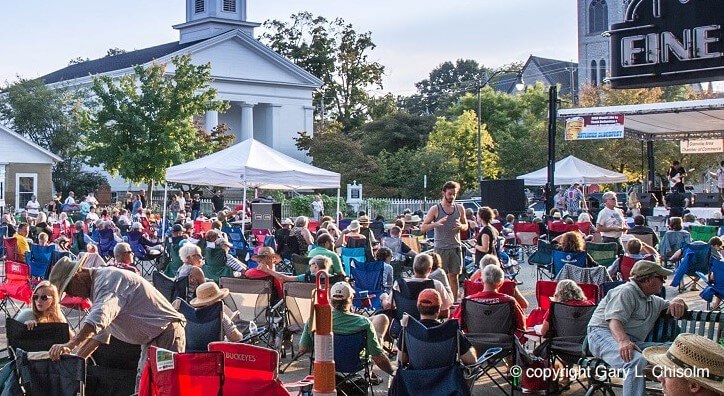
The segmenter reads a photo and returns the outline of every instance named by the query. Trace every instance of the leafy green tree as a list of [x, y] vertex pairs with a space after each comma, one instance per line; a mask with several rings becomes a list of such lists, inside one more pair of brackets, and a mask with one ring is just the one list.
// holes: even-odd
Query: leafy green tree
[[375, 155], [383, 150], [394, 152], [400, 149], [405, 148], [414, 149], [425, 146], [427, 139], [435, 124], [435, 118], [432, 116], [421, 116], [413, 115], [403, 112], [398, 112], [364, 124], [355, 135], [361, 140], [363, 152], [369, 155]]
[[473, 59], [458, 59], [455, 63], [448, 61], [441, 64], [431, 71], [428, 78], [415, 83], [419, 94], [403, 99], [405, 109], [412, 114], [428, 114], [443, 115], [445, 111], [467, 92], [474, 90], [477, 82], [483, 82], [486, 71], [493, 73]]
[[[428, 139], [427, 148], [444, 154], [455, 169], [455, 179], [461, 184], [463, 189], [475, 189], [477, 185], [477, 160], [478, 124], [474, 111], [466, 110], [452, 122], [440, 117]], [[499, 160], [494, 141], [486, 129], [482, 129], [480, 141], [482, 146], [482, 174], [484, 178], [497, 178], [500, 172]]]
[[194, 117], [209, 110], [222, 111], [228, 108], [228, 103], [215, 100], [217, 91], [209, 86], [212, 80], [210, 64], [194, 66], [188, 56], [173, 57], [174, 74], [166, 74], [166, 64], [154, 64], [147, 68], [136, 66], [134, 74], [124, 76], [117, 80], [107, 76], [94, 77], [91, 90], [94, 96], [90, 107], [81, 112], [83, 124], [88, 133], [84, 141], [91, 165], [102, 165], [113, 174], [119, 174], [125, 179], [135, 182], [163, 181], [167, 167], [186, 162], [208, 152], [204, 146], [205, 139], [194, 124]]
[[83, 92], [60, 89], [52, 90], [48, 88], [39, 80], [20, 79], [3, 88], [0, 97], [0, 118], [15, 131], [64, 159], [53, 166], [53, 182], [55, 190], [65, 195], [70, 191], [84, 192], [96, 190], [101, 183], [105, 182], [105, 178], [97, 173], [82, 170], [83, 157], [79, 145], [79, 132], [75, 112], [82, 103]]
[[341, 124], [344, 132], [347, 133], [362, 125], [366, 119], [370, 97], [368, 90], [375, 88], [382, 88], [382, 76], [384, 72], [384, 66], [369, 59], [369, 54], [376, 46], [371, 39], [371, 32], [358, 33], [352, 25], [339, 18], [330, 21], [323, 17], [316, 17], [307, 11], [292, 15], [289, 22], [274, 20], [264, 22], [267, 32], [262, 35], [262, 40], [274, 50], [308, 71], [323, 81], [323, 87], [313, 96], [317, 114], [321, 114], [321, 106], [324, 102], [325, 113], [329, 112], [331, 118]]
[[[380, 192], [374, 196], [385, 197], [414, 198], [420, 199], [433, 196], [435, 191], [446, 181], [455, 178], [456, 169], [453, 162], [449, 161], [446, 153], [440, 150], [425, 147], [415, 149], [403, 148], [393, 152], [383, 150], [375, 157], [379, 168], [377, 172], [371, 176], [370, 182], [375, 186], [375, 190]], [[427, 191], [424, 187], [424, 180], [427, 176]]]

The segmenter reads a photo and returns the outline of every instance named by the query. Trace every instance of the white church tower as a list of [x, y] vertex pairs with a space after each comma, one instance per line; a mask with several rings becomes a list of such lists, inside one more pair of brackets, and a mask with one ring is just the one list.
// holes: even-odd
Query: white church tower
[[246, 0], [186, 0], [186, 22], [172, 27], [180, 31], [180, 38], [179, 43], [181, 44], [210, 38], [229, 31], [237, 29], [253, 37], [253, 29], [261, 24], [247, 21], [247, 13]]

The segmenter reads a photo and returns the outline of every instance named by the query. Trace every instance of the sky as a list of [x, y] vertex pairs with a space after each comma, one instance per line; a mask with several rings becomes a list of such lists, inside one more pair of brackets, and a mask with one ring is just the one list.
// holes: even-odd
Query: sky
[[[289, 20], [289, 16], [300, 11], [307, 11], [330, 19], [339, 17], [352, 24], [357, 32], [370, 31], [376, 47], [369, 55], [370, 59], [382, 63], [386, 69], [381, 93], [391, 92], [402, 95], [416, 93], [414, 83], [427, 77], [430, 71], [443, 62], [459, 59], [473, 59], [486, 66], [494, 68], [516, 61], [524, 61], [531, 55], [577, 62], [577, 27], [576, 2], [569, 0], [451, 0], [443, 1], [421, 0], [247, 0], [248, 21], [261, 22], [270, 19]], [[0, 84], [16, 81], [17, 77], [32, 78], [41, 76], [66, 66], [70, 60], [78, 57], [95, 59], [104, 56], [108, 48], [120, 48], [129, 51], [178, 40], [178, 32], [171, 26], [185, 21], [185, 0], [85, 0], [57, 1], [23, 0], [4, 3], [0, 18]], [[261, 28], [256, 28], [257, 37], [262, 33]]]

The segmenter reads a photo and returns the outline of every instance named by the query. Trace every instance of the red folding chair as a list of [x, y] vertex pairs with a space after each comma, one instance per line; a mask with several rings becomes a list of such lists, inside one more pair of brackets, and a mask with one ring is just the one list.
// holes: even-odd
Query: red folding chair
[[[476, 293], [480, 292], [484, 290], [484, 283], [479, 281], [465, 280], [463, 283], [464, 293], [464, 297], [467, 297]], [[514, 297], [515, 292], [516, 282], [509, 280], [505, 280], [501, 286], [498, 290], [499, 293], [505, 294]]]
[[628, 281], [630, 277], [630, 273], [635, 263], [641, 260], [646, 260], [653, 261], [653, 256], [649, 255], [642, 259], [638, 259], [630, 257], [624, 254], [620, 259], [619, 267], [619, 271], [620, 277], [622, 281]]
[[222, 352], [224, 357], [224, 374], [223, 395], [253, 395], [286, 396], [291, 395], [284, 387], [278, 376], [279, 354], [274, 350], [248, 344], [224, 342], [211, 342], [208, 347], [209, 351], [215, 351]]
[[251, 231], [254, 236], [255, 240], [256, 240], [257, 246], [263, 246], [264, 242], [265, 239], [267, 235], [270, 235], [270, 231], [267, 229], [252, 229]]
[[54, 223], [52, 229], [52, 233], [50, 237], [50, 242], [54, 241], [61, 236], [61, 225], [58, 223]]
[[319, 221], [310, 219], [308, 223], [308, 229], [311, 231], [309, 232], [315, 233], [318, 229], [320, 224]]
[[75, 330], [76, 332], [80, 330], [80, 326], [87, 315], [92, 305], [92, 301], [87, 298], [72, 296], [67, 294], [60, 300], [61, 309], [67, 320], [69, 326]]
[[[26, 305], [30, 305], [33, 291], [31, 285], [30, 268], [27, 264], [6, 260], [5, 265], [5, 279], [0, 285], [0, 311], [4, 312], [7, 317], [14, 317], [15, 314]], [[14, 309], [14, 313], [10, 314], [10, 307]], [[20, 301], [20, 306], [15, 302]]]
[[16, 237], [3, 238], [3, 242], [5, 253], [5, 257], [6, 261], [18, 261], [17, 248], [17, 241]]
[[547, 225], [550, 240], [558, 236], [571, 231], [576, 231], [580, 232], [577, 224], [568, 224], [561, 222], [555, 222], [549, 221]]
[[533, 250], [537, 245], [537, 241], [540, 235], [540, 226], [536, 223], [517, 222], [513, 224], [513, 229], [517, 244], [521, 246], [524, 253], [530, 256]]
[[[558, 281], [544, 280], [540, 280], [536, 282], [535, 294], [538, 307], [530, 313], [527, 319], [527, 326], [530, 327], [541, 324], [545, 316], [545, 313], [549, 310], [551, 302], [551, 297], [554, 296]], [[597, 285], [584, 283], [578, 283], [587, 299], [597, 304], [599, 299], [599, 288]]]
[[139, 387], [138, 396], [161, 396], [170, 395], [179, 396], [212, 395], [221, 395], [224, 371], [224, 355], [220, 352], [206, 352], [178, 353], [165, 350], [151, 345], [148, 350], [148, 358], [144, 367]]
[[194, 234], [200, 234], [207, 231], [211, 230], [212, 226], [212, 225], [211, 221], [195, 220], [194, 221]]

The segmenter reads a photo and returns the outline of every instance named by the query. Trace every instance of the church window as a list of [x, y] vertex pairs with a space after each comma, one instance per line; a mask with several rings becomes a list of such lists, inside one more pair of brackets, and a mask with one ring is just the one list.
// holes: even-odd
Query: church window
[[590, 79], [591, 85], [596, 86], [598, 85], [598, 80], [597, 75], [598, 77], [597, 71], [598, 73], [597, 64], [597, 63], [594, 59], [591, 63], [590, 73], [591, 73]]
[[599, 63], [599, 79], [602, 84], [607, 77], [606, 61], [602, 59]]
[[226, 12], [236, 12], [236, 0], [223, 0], [223, 11]]
[[605, 0], [592, 0], [588, 8], [588, 33], [591, 34], [599, 33], [605, 31], [608, 27], [608, 7]]
[[205, 0], [195, 0], [194, 7], [195, 14], [196, 13], [203, 13], [205, 10]]

